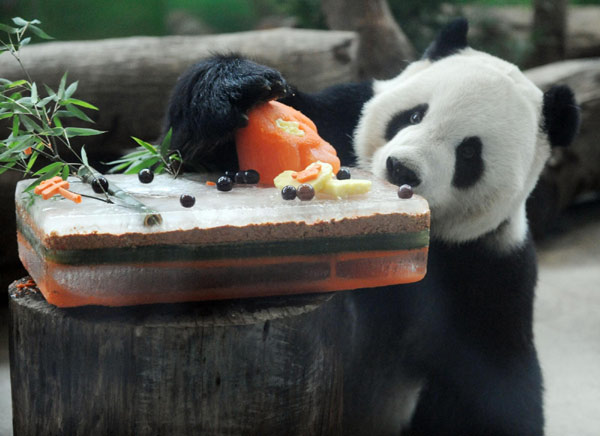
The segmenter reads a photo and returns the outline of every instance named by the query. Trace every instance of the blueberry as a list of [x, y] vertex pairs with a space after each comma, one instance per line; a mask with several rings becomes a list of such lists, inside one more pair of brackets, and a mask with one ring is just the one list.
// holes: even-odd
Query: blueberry
[[351, 174], [349, 168], [345, 167], [341, 167], [336, 176], [338, 180], [346, 180], [351, 178]]
[[398, 197], [402, 199], [410, 199], [413, 195], [413, 190], [411, 186], [406, 184], [402, 184], [398, 189]]
[[106, 193], [108, 190], [109, 184], [106, 178], [102, 176], [101, 176], [97, 178], [96, 178], [92, 181], [91, 186], [94, 192], [99, 194]]
[[302, 201], [308, 201], [314, 198], [315, 194], [314, 188], [309, 184], [302, 184], [296, 189], [297, 197]]
[[287, 185], [282, 188], [281, 194], [283, 199], [286, 200], [293, 200], [295, 199], [297, 195], [297, 191], [295, 187], [291, 185]]
[[139, 181], [142, 183], [147, 184], [152, 182], [154, 178], [154, 174], [152, 170], [145, 168], [147, 169], [142, 169], [138, 174]]
[[236, 173], [236, 171], [230, 170], [226, 170], [224, 174], [224, 176], [231, 178], [233, 180], [234, 180]]
[[259, 174], [256, 170], [250, 169], [244, 172], [245, 183], [250, 184], [256, 184], [258, 183], [260, 179], [260, 175]]
[[233, 187], [233, 182], [231, 178], [226, 176], [222, 176], [217, 180], [216, 185], [218, 190], [221, 191], [231, 191]]
[[194, 196], [189, 194], [182, 194], [180, 197], [180, 202], [183, 207], [190, 208], [194, 206], [195, 202], [196, 201]]
[[243, 171], [239, 171], [235, 173], [234, 180], [236, 184], [244, 184], [246, 183], [245, 172]]

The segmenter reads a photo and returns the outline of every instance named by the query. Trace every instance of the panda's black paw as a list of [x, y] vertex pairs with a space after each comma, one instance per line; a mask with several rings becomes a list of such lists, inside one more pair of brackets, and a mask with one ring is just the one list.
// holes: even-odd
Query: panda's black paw
[[288, 92], [288, 85], [280, 73], [273, 69], [234, 55], [212, 57], [195, 65], [180, 77], [173, 91], [167, 114], [166, 127], [173, 129], [171, 147], [182, 152], [184, 160], [210, 160], [216, 155], [218, 159], [235, 160], [235, 156], [222, 155], [235, 153], [231, 146], [222, 148], [222, 144], [231, 143], [235, 129], [246, 126], [248, 121], [247, 112], [258, 104], [285, 96]]
[[238, 78], [232, 89], [230, 94], [232, 109], [238, 114], [238, 118], [240, 122], [237, 127], [244, 127], [247, 123], [247, 114], [250, 109], [258, 104], [279, 98], [285, 96], [288, 91], [288, 87], [285, 80], [278, 71], [257, 64], [249, 73]]

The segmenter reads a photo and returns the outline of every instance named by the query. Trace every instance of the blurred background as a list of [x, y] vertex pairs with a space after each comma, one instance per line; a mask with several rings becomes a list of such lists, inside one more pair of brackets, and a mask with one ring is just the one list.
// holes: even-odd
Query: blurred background
[[[192, 35], [242, 31], [278, 27], [291, 27], [321, 29], [340, 27], [344, 20], [333, 17], [332, 7], [322, 4], [335, 4], [341, 1], [300, 0], [50, 0], [0, 0], [0, 22], [9, 22], [12, 17], [21, 16], [27, 19], [38, 18], [43, 24], [43, 28], [58, 40], [85, 40], [139, 35], [158, 36], [185, 34]], [[418, 53], [422, 52], [441, 25], [446, 22], [449, 16], [467, 15], [477, 30], [471, 37], [474, 46], [522, 65], [532, 66], [548, 60], [534, 59], [535, 39], [542, 38], [531, 34], [545, 31], [534, 19], [534, 11], [553, 27], [551, 34], [570, 40], [561, 42], [570, 51], [557, 52], [556, 56], [571, 57], [594, 56], [599, 54], [600, 24], [598, 13], [594, 7], [600, 5], [600, 0], [458, 0], [454, 1], [432, 0], [388, 0], [388, 4], [392, 14]], [[336, 14], [346, 15], [353, 9], [345, 7]], [[346, 27], [351, 26], [351, 20], [346, 20]], [[567, 35], [567, 29], [577, 40]], [[355, 0], [346, 4], [360, 3]]]
[[[515, 63], [542, 89], [561, 82], [573, 87], [582, 111], [582, 127], [573, 146], [555, 151], [530, 202], [529, 217], [538, 247], [540, 271], [536, 309], [536, 338], [546, 380], [548, 436], [596, 436], [600, 427], [596, 409], [600, 399], [600, 150], [600, 0], [387, 0], [0, 0], [0, 23], [12, 24], [11, 17], [41, 20], [41, 27], [56, 40], [45, 43], [36, 38], [23, 51], [23, 59], [34, 80], [56, 87], [64, 71], [69, 71], [69, 80], [80, 82], [76, 96], [99, 107], [99, 112], [89, 114], [96, 123], [95, 127], [109, 132], [96, 138], [85, 138], [89, 157], [97, 163], [115, 157], [133, 145], [131, 135], [150, 141], [160, 136], [163, 115], [170, 91], [180, 73], [213, 50], [237, 50], [281, 70], [290, 82], [305, 90], [316, 90], [340, 81], [394, 77], [411, 60], [417, 59], [438, 31], [451, 17], [466, 16], [470, 21], [469, 45]], [[13, 196], [17, 178], [4, 173], [0, 179], [0, 223], [6, 235], [0, 250], [0, 436], [12, 433], [7, 332], [7, 286], [25, 274], [16, 255]], [[17, 80], [22, 72], [7, 54], [0, 56], [0, 76]]]

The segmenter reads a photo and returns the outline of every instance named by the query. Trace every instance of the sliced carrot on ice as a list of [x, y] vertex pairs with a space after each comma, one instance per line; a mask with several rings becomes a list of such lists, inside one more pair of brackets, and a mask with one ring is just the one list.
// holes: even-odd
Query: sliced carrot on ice
[[298, 182], [303, 183], [317, 178], [320, 172], [321, 168], [321, 163], [316, 163], [310, 165], [302, 171], [298, 172], [292, 174], [292, 178], [296, 179]]
[[340, 161], [333, 146], [319, 136], [315, 124], [302, 113], [291, 107], [275, 101], [270, 101], [256, 107], [249, 112], [247, 126], [236, 131], [236, 145], [239, 164], [241, 170], [253, 169], [259, 172], [261, 183], [273, 184], [272, 180], [282, 172], [286, 170], [301, 171], [313, 162], [320, 161], [332, 164], [335, 174], [340, 169]]
[[56, 176], [50, 179], [42, 181], [38, 186], [34, 188], [34, 193], [42, 196], [45, 201], [55, 195], [59, 194], [68, 199], [77, 203], [81, 203], [81, 195], [73, 193], [67, 190], [69, 187], [69, 183], [65, 180], [58, 176]]

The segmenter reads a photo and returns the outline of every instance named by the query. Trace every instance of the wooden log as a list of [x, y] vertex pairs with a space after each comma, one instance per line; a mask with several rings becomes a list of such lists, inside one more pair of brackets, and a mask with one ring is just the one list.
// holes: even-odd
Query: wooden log
[[[192, 65], [214, 53], [240, 53], [280, 70], [291, 83], [305, 91], [315, 91], [337, 83], [356, 80], [355, 55], [357, 40], [354, 32], [290, 29], [269, 30], [202, 36], [137, 37], [86, 41], [54, 42], [24, 47], [21, 54], [22, 60], [34, 81], [46, 84], [56, 90], [63, 74], [67, 71], [69, 82], [77, 80], [79, 84], [75, 97], [96, 105], [100, 111], [89, 113], [96, 123], [95, 128], [108, 131], [103, 135], [85, 138], [86, 149], [91, 158], [98, 154], [121, 154], [125, 148], [136, 147], [130, 136], [152, 141], [160, 136], [166, 107], [172, 89], [179, 75]], [[2, 77], [15, 80], [23, 78], [23, 73], [19, 65], [9, 56], [1, 56], [0, 63]]]
[[340, 333], [334, 322], [339, 306], [332, 294], [186, 304], [158, 305], [117, 308], [88, 307], [65, 310], [48, 305], [35, 288], [18, 288], [15, 281], [9, 288], [10, 323], [9, 328], [14, 435], [247, 435], [297, 435], [338, 434], [341, 425], [342, 361], [334, 337]]

